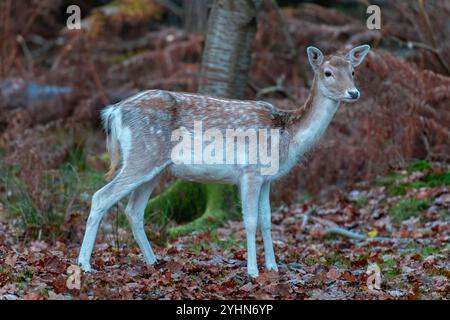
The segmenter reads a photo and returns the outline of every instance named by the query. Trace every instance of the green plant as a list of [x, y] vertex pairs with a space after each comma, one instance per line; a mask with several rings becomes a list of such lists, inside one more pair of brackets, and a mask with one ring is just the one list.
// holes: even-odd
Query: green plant
[[390, 257], [385, 257], [387, 258], [383, 258], [383, 262], [381, 266], [382, 272], [384, 277], [387, 277], [385, 278], [390, 279], [400, 274], [400, 269], [398, 268], [396, 260]]
[[81, 148], [75, 148], [70, 151], [66, 161], [54, 170], [48, 170], [43, 173], [39, 186], [44, 201], [49, 204], [44, 209], [36, 207], [26, 184], [19, 177], [20, 165], [5, 166], [1, 161], [1, 152], [0, 156], [0, 187], [5, 191], [0, 193], [0, 200], [11, 217], [19, 218], [23, 228], [31, 238], [38, 235], [42, 237], [49, 236], [56, 237], [59, 232], [60, 226], [70, 212], [86, 210], [89, 204], [90, 195], [104, 184], [103, 172], [97, 170], [88, 165], [85, 154]]
[[359, 208], [361, 208], [368, 204], [369, 200], [369, 198], [365, 195], [360, 195], [356, 200], [356, 206]]
[[421, 211], [428, 208], [430, 204], [430, 200], [419, 200], [412, 198], [410, 199], [406, 199], [402, 200], [388, 210], [393, 222], [396, 224], [400, 224], [403, 221], [411, 217], [415, 216]]
[[11, 216], [20, 218], [24, 224], [39, 224], [41, 220], [25, 185], [17, 176], [20, 169], [19, 165], [8, 167], [0, 163], [0, 185], [4, 188], [5, 192], [0, 193], [0, 200], [7, 210], [7, 211]]
[[431, 164], [428, 162], [424, 160], [420, 160], [415, 162], [414, 162], [408, 166], [407, 171], [410, 172], [424, 171], [425, 170], [431, 168]]
[[[384, 177], [380, 177], [375, 180], [375, 185], [387, 187], [386, 188], [389, 196], [400, 196], [405, 195], [408, 189], [417, 189], [425, 187], [432, 187], [445, 186], [450, 185], [450, 171], [446, 171], [441, 173], [437, 172], [432, 172], [428, 173], [419, 180], [413, 181], [403, 181], [403, 176], [395, 172], [391, 173]], [[431, 165], [425, 161], [419, 161], [410, 165], [407, 169], [408, 172], [414, 172], [426, 170], [430, 169]]]

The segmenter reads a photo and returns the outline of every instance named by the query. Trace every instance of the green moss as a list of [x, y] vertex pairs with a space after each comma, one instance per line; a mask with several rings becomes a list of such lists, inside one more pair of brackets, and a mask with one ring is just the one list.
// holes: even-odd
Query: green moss
[[178, 222], [185, 222], [200, 216], [206, 210], [206, 190], [205, 185], [192, 182], [178, 180], [173, 185], [160, 195], [151, 199], [146, 208], [146, 216], [148, 220], [151, 217], [157, 217], [155, 222], [160, 223], [168, 219], [173, 219]]
[[203, 231], [212, 230], [222, 225], [222, 223], [228, 219], [238, 218], [238, 212], [237, 186], [225, 185], [208, 184], [204, 186], [206, 193], [206, 198], [201, 200], [206, 200], [206, 207], [201, 216], [195, 219], [190, 223], [173, 228], [169, 230], [170, 237], [176, 237], [176, 236], [190, 233], [194, 231]]
[[430, 205], [430, 200], [417, 200], [412, 198], [410, 199], [404, 199], [399, 202], [394, 206], [388, 210], [388, 212], [392, 218], [392, 220], [395, 224], [399, 224], [403, 221], [411, 217], [417, 216], [417, 214], [423, 210], [427, 209]]
[[178, 222], [192, 221], [167, 230], [169, 236], [174, 237], [196, 231], [206, 231], [211, 230], [219, 226], [227, 219], [237, 217], [238, 210], [237, 189], [235, 186], [226, 185], [202, 184], [185, 181], [178, 181], [163, 193], [150, 201], [146, 209], [146, 213], [147, 221], [151, 219], [158, 224], [166, 224], [168, 219], [172, 219]]

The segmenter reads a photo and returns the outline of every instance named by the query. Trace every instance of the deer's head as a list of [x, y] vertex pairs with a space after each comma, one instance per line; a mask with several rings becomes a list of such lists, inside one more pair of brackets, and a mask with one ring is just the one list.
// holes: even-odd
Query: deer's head
[[344, 55], [332, 55], [328, 57], [324, 57], [323, 53], [317, 48], [311, 46], [307, 48], [307, 53], [309, 61], [315, 73], [318, 89], [325, 96], [336, 101], [343, 101], [352, 102], [357, 100], [360, 96], [360, 92], [355, 86], [353, 78], [354, 74], [354, 70], [363, 60], [371, 48], [369, 45], [363, 45], [354, 48]]

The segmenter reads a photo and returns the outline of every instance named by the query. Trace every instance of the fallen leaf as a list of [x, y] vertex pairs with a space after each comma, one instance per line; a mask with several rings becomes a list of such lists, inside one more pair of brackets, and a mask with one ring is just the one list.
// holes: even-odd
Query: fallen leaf
[[33, 293], [29, 293], [21, 297], [24, 300], [39, 300], [41, 298], [39, 293], [35, 292], [31, 292]]
[[166, 269], [172, 273], [177, 273], [182, 271], [183, 267], [184, 266], [180, 263], [175, 261], [168, 261], [164, 266]]
[[239, 290], [246, 292], [250, 292], [253, 291], [256, 286], [256, 285], [251, 283], [251, 282], [248, 283], [240, 287]]
[[65, 300], [65, 298], [63, 294], [58, 294], [51, 290], [49, 291], [48, 292], [48, 300]]
[[5, 264], [10, 265], [8, 266], [14, 267], [16, 263], [18, 256], [16, 254], [12, 253], [11, 253], [7, 255], [4, 261], [5, 261]]
[[377, 230], [374, 230], [370, 231], [367, 233], [369, 237], [374, 237], [378, 236], [378, 232]]
[[335, 268], [331, 268], [327, 273], [327, 278], [334, 280], [340, 279], [338, 278], [341, 276], [341, 272]]

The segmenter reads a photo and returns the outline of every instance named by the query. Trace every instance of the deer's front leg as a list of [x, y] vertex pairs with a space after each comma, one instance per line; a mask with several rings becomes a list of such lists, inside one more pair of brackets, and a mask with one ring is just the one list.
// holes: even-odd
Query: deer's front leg
[[242, 207], [244, 224], [246, 230], [247, 244], [247, 271], [250, 277], [258, 277], [258, 271], [256, 253], [256, 231], [258, 222], [259, 198], [262, 182], [261, 177], [254, 176], [247, 174], [242, 177], [240, 186]]
[[274, 253], [272, 240], [271, 235], [271, 219], [270, 196], [270, 182], [265, 182], [262, 186], [259, 201], [259, 222], [261, 230], [263, 240], [264, 244], [265, 256], [265, 264], [267, 270], [271, 270], [278, 271], [278, 270]]

